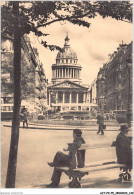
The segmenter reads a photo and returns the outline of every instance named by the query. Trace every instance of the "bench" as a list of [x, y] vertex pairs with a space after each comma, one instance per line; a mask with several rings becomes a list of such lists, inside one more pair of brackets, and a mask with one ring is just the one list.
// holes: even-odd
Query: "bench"
[[78, 151], [78, 150], [82, 150], [93, 149], [104, 148], [108, 147], [115, 146], [115, 143], [111, 145], [106, 144], [102, 146], [102, 145], [93, 146], [85, 144], [81, 144], [83, 145], [76, 151], [71, 150], [70, 162], [71, 166], [69, 167], [55, 167], [58, 169], [62, 172], [64, 172], [69, 178], [73, 180], [68, 184], [69, 188], [81, 188], [81, 185], [79, 181], [80, 181], [83, 176], [90, 174], [88, 173], [98, 171], [111, 169], [118, 168], [123, 168], [127, 166], [123, 164], [118, 164], [116, 160], [116, 159], [101, 161], [93, 163], [86, 164], [83, 168], [78, 168], [77, 165], [77, 159], [76, 155]]

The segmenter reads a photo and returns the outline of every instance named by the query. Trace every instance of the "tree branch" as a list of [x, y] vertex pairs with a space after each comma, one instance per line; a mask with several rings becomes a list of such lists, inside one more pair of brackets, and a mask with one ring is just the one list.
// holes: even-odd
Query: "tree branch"
[[82, 18], [88, 15], [90, 13], [88, 10], [88, 12], [79, 16], [78, 15], [76, 16], [74, 15], [70, 17], [68, 16], [64, 18], [60, 18], [56, 19], [44, 24], [38, 25], [37, 28], [44, 27], [51, 24], [56, 22], [59, 21], [63, 21], [67, 20], [70, 21], [70, 19]]
[[63, 19], [56, 19], [44, 24], [40, 25], [39, 24], [36, 28], [44, 27], [53, 23], [56, 22], [66, 20], [62, 18]]

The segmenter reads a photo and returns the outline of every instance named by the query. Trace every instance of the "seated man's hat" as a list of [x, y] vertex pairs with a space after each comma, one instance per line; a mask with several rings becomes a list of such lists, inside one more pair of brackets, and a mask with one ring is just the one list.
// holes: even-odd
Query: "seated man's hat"
[[121, 131], [125, 131], [128, 130], [128, 124], [126, 123], [122, 123], [119, 130]]
[[81, 135], [82, 133], [83, 132], [79, 129], [74, 129], [73, 132], [77, 135]]

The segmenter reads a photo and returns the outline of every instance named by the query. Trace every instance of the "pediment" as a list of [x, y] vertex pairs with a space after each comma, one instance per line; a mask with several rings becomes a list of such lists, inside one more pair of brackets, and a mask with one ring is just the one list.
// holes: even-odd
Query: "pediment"
[[68, 89], [72, 88], [81, 89], [85, 89], [87, 88], [83, 86], [70, 81], [63, 81], [65, 82], [58, 83], [48, 87], [49, 88], [56, 88], [54, 89], [59, 88], [57, 89], [62, 88], [70, 88]]
[[65, 83], [61, 83], [58, 85], [54, 87], [63, 88], [80, 88], [80, 87], [74, 84], [67, 82], [63, 82]]

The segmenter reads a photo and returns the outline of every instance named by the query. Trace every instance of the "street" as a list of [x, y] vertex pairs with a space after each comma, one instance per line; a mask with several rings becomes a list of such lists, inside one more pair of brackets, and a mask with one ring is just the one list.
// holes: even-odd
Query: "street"
[[[73, 139], [72, 134], [72, 130], [43, 130], [28, 128], [29, 129], [20, 128], [20, 132], [18, 152], [17, 168], [16, 179], [16, 188], [45, 188], [45, 185], [51, 182], [51, 176], [54, 168], [49, 167], [47, 163], [52, 161], [54, 156], [57, 151], [63, 151], [63, 148], [67, 146], [66, 143], [70, 143]], [[110, 170], [95, 172], [92, 173], [87, 176], [83, 177], [81, 181], [82, 187], [89, 188], [128, 188], [132, 187], [132, 182], [126, 183], [120, 183], [117, 181], [119, 172], [119, 169]], [[1, 122], [1, 183], [2, 181], [1, 187], [4, 188], [5, 184], [7, 168], [9, 151], [10, 143], [11, 127], [6, 127], [2, 125], [8, 124], [8, 122]], [[106, 131], [104, 136], [100, 135], [97, 135], [95, 131], [83, 130], [83, 136], [87, 144], [91, 144], [94, 146], [99, 143], [100, 144], [107, 144], [111, 143], [115, 140], [117, 135], [120, 131]], [[94, 162], [103, 160], [116, 158], [115, 147], [110, 147], [108, 148], [90, 149], [86, 151], [86, 162]], [[69, 180], [67, 176], [63, 173], [60, 186], [62, 188], [68, 188], [67, 184], [68, 184]]]

